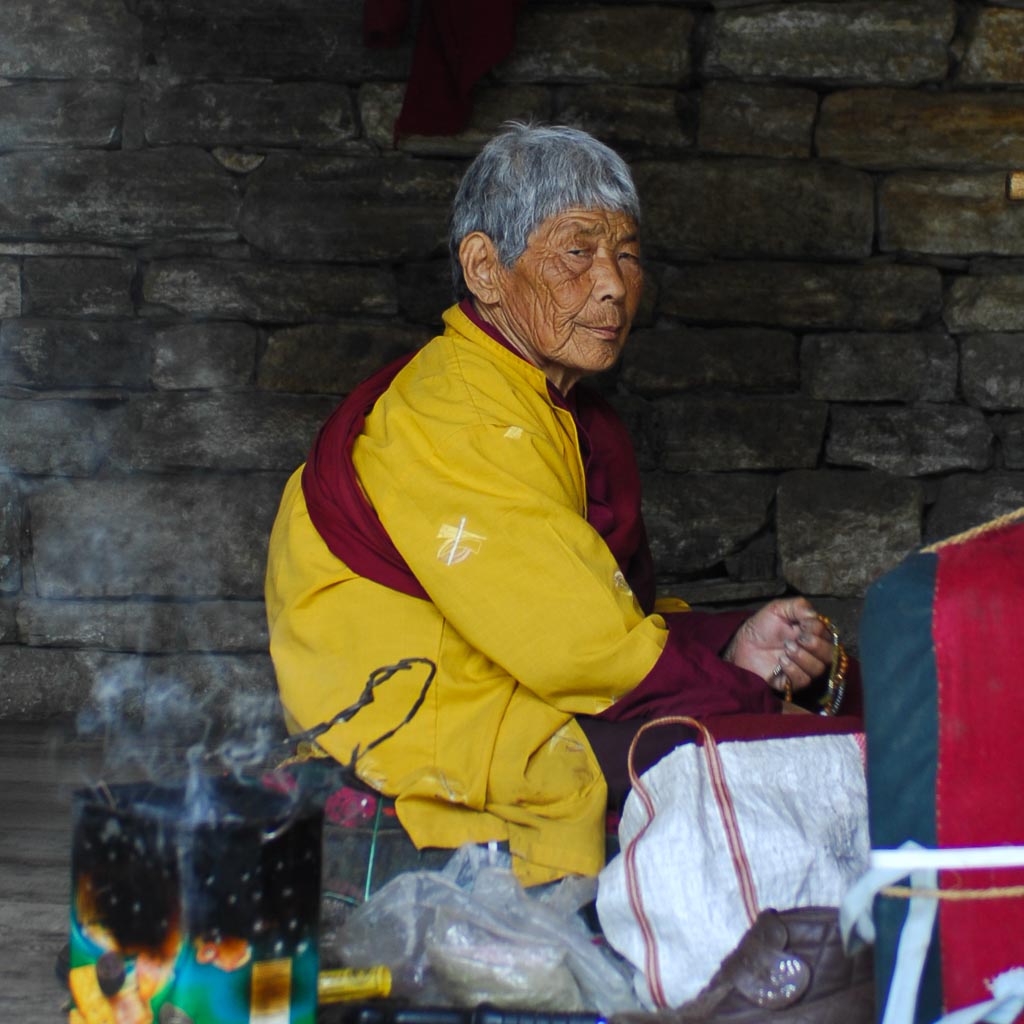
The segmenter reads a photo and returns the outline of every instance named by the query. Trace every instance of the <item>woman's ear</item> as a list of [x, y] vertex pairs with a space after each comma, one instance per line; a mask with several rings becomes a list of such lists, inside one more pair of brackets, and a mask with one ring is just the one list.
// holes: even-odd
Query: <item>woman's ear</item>
[[499, 299], [499, 282], [500, 262], [495, 245], [489, 236], [482, 232], [476, 231], [465, 236], [460, 243], [458, 253], [463, 275], [470, 293], [485, 304], [492, 304]]

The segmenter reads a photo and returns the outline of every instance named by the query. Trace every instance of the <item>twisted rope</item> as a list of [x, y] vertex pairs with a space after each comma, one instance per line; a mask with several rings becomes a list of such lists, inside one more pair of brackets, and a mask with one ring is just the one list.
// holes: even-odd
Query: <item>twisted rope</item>
[[980, 535], [1013, 523], [1024, 518], [1024, 505], [1022, 507], [960, 533], [936, 542], [922, 549], [922, 553], [934, 553], [944, 546], [965, 543]]
[[1001, 887], [953, 889], [945, 890], [930, 888], [917, 888], [910, 886], [887, 886], [878, 890], [879, 894], [901, 899], [920, 897], [957, 902], [956, 901], [1020, 898], [1024, 897], [1024, 885], [1016, 885]]

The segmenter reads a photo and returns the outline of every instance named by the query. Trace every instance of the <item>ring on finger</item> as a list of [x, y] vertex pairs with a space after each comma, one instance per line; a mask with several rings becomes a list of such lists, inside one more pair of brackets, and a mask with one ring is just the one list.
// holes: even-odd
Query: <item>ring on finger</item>
[[780, 661], [773, 670], [770, 679], [770, 685], [778, 692], [782, 693], [783, 697], [786, 702], [791, 702], [793, 695], [793, 683], [784, 673], [782, 665]]

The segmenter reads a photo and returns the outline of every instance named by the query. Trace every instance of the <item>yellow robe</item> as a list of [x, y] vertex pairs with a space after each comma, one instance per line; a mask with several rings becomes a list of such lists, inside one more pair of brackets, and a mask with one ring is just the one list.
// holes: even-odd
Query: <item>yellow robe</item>
[[[396, 800], [397, 816], [418, 846], [455, 847], [466, 841], [507, 840], [518, 875], [528, 885], [570, 873], [595, 874], [603, 864], [604, 779], [574, 714], [598, 714], [645, 677], [666, 644], [667, 631], [661, 615], [644, 616], [608, 547], [587, 521], [584, 471], [572, 416], [552, 402], [544, 374], [479, 330], [456, 306], [444, 314], [446, 329], [404, 367], [370, 413], [351, 455], [360, 481], [383, 526], [432, 601], [408, 596], [357, 575], [331, 553], [309, 519], [297, 471], [287, 485], [270, 541], [266, 593], [272, 655], [284, 708], [293, 728], [312, 728], [355, 700], [371, 671], [409, 657], [427, 657], [439, 668], [424, 705], [408, 724], [357, 762], [360, 778]], [[402, 672], [377, 688], [375, 702], [319, 740], [327, 751], [342, 761], [402, 720], [419, 692], [424, 674]]]

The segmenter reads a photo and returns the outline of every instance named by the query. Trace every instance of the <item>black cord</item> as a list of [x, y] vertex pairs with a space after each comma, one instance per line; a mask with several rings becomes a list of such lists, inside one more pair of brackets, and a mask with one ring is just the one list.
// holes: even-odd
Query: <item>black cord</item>
[[360, 695], [355, 702], [340, 711], [330, 719], [302, 732], [292, 735], [283, 743], [290, 748], [300, 743], [314, 741], [336, 725], [350, 720], [361, 710], [374, 701], [376, 688], [399, 672], [408, 670], [419, 664], [428, 666], [428, 674], [413, 704], [401, 722], [371, 742], [362, 751], [358, 745], [354, 748], [350, 761], [342, 766], [353, 772], [358, 758], [390, 738], [413, 718], [424, 702], [428, 691], [436, 675], [436, 664], [429, 659], [421, 657], [404, 658], [393, 665], [380, 667], [371, 672]]

